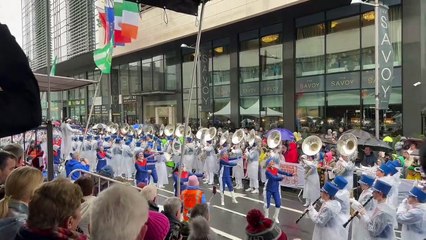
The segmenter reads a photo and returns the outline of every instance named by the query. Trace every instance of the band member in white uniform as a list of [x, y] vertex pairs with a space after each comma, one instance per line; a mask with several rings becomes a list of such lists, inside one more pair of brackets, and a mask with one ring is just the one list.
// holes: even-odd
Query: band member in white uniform
[[159, 188], [163, 188], [165, 187], [163, 186], [168, 184], [168, 177], [166, 163], [166, 158], [163, 151], [164, 148], [163, 147], [161, 141], [160, 141], [156, 147], [157, 147], [157, 149], [158, 155], [155, 155], [154, 157], [156, 161], [155, 165], [158, 177], [157, 187]]
[[421, 188], [417, 187], [413, 187], [409, 192], [408, 198], [403, 200], [403, 202], [399, 205], [396, 216], [398, 223], [402, 224], [402, 228], [401, 239], [406, 239], [410, 240], [419, 239], [426, 239], [426, 194]]
[[[339, 190], [335, 195], [335, 199], [339, 202], [341, 206], [341, 210], [337, 217], [339, 217], [341, 222], [345, 222], [346, 220], [350, 218], [350, 194], [346, 187], [348, 183], [345, 178], [341, 176], [337, 176], [333, 181], [332, 183], [336, 185]], [[348, 239], [348, 233], [349, 233], [347, 228], [344, 228], [345, 234], [345, 238], [342, 238], [342, 240]]]
[[350, 160], [350, 156], [344, 156], [342, 154], [336, 164], [335, 168], [332, 170], [335, 175], [344, 177], [348, 183], [345, 188], [350, 192], [352, 191], [353, 187], [353, 172], [355, 167], [353, 162], [351, 161]]
[[71, 123], [71, 119], [67, 119], [66, 121], [61, 124], [62, 141], [61, 144], [61, 153], [63, 157], [63, 159], [68, 160], [66, 159], [71, 159], [70, 152], [71, 154], [72, 146], [72, 136], [74, 132], [75, 134], [79, 132], [78, 130], [71, 128], [70, 123]]
[[259, 150], [256, 143], [253, 143], [253, 145], [251, 148], [246, 150], [247, 157], [248, 161], [247, 173], [250, 181], [249, 186], [250, 187], [244, 191], [254, 193], [259, 193], [259, 181], [258, 177], [259, 171], [259, 157], [260, 155]]
[[231, 155], [230, 160], [234, 160], [235, 159], [237, 164], [233, 169], [233, 176], [234, 174], [236, 184], [235, 189], [241, 189], [243, 188], [242, 179], [244, 177], [243, 160], [242, 155], [242, 151], [239, 144], [235, 144], [231, 152]]
[[306, 202], [304, 206], [307, 207], [317, 199], [320, 197], [320, 186], [319, 177], [317, 169], [317, 162], [313, 160], [311, 156], [302, 155], [301, 160], [302, 158], [302, 164], [304, 165], [305, 173], [305, 177], [304, 175], [305, 182], [303, 192], [303, 196], [306, 200]]
[[126, 178], [131, 178], [135, 168], [134, 165], [133, 157], [133, 153], [131, 149], [131, 144], [132, 140], [127, 140], [123, 146], [122, 144], [122, 163], [121, 165], [124, 172], [122, 173], [124, 174]]
[[185, 147], [183, 159], [183, 163], [186, 169], [190, 172], [192, 172], [193, 166], [193, 162], [195, 150], [195, 147], [191, 137], [187, 137], [187, 142]]
[[112, 157], [110, 163], [110, 164], [113, 169], [115, 173], [115, 176], [121, 176], [122, 172], [123, 173], [121, 165], [122, 161], [122, 153], [121, 138], [117, 137], [111, 149]]
[[206, 181], [209, 185], [213, 185], [214, 183], [214, 174], [217, 170], [217, 166], [216, 161], [217, 163], [215, 151], [212, 145], [212, 141], [207, 141], [205, 146], [203, 150], [205, 151], [206, 155], [206, 177], [207, 175]]

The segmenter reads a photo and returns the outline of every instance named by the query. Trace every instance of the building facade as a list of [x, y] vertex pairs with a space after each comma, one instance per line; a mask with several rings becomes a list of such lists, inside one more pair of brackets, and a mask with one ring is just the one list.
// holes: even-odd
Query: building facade
[[[310, 132], [324, 132], [328, 129], [360, 127], [369, 131], [374, 131], [374, 64], [374, 11], [370, 6], [350, 5], [350, 0], [340, 1], [319, 0], [315, 1], [286, 0], [272, 1], [212, 1], [207, 4], [201, 44], [204, 59], [201, 77], [197, 79], [191, 101], [190, 94], [194, 54], [193, 48], [181, 48], [182, 43], [193, 47], [196, 37], [196, 18], [155, 8], [143, 11], [138, 40], [128, 46], [115, 48], [112, 75], [102, 76], [99, 95], [93, 99], [95, 86], [90, 86], [61, 93], [62, 106], [58, 108], [62, 117], [71, 117], [83, 122], [87, 119], [90, 107], [94, 105], [94, 122], [113, 122], [172, 124], [183, 122], [190, 108], [189, 118], [192, 127], [203, 126], [222, 126], [230, 123], [235, 127], [251, 127], [268, 129], [278, 127]], [[422, 93], [426, 92], [425, 84], [414, 86], [415, 82], [422, 82], [425, 71], [426, 36], [422, 27], [426, 27], [426, 20], [420, 17], [426, 12], [426, 2], [410, 0], [386, 0], [385, 4], [389, 5], [389, 30], [394, 52], [394, 77], [389, 109], [380, 113], [381, 133], [415, 136], [423, 132], [425, 119], [422, 110], [426, 105], [426, 100]], [[97, 80], [101, 76], [95, 69], [91, 53], [85, 53], [57, 64], [58, 74]], [[207, 86], [203, 79], [208, 76]]]

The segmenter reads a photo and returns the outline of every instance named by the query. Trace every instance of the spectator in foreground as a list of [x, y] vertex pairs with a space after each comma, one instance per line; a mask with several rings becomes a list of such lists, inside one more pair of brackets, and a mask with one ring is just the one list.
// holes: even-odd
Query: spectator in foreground
[[189, 226], [190, 226], [190, 233], [188, 237], [188, 240], [211, 240], [216, 239], [215, 235], [212, 230], [211, 230], [208, 222], [205, 218], [201, 216], [197, 216], [197, 217], [191, 219]]
[[0, 184], [4, 184], [6, 180], [6, 179], [12, 171], [13, 170], [15, 169], [16, 163], [16, 156], [11, 153], [6, 151], [0, 150]]
[[183, 217], [184, 221], [188, 221], [189, 219], [189, 213], [193, 207], [194, 208], [197, 204], [205, 203], [206, 201], [205, 196], [202, 191], [199, 187], [199, 182], [197, 176], [193, 175], [188, 177], [188, 185], [187, 189], [183, 190], [181, 193], [181, 198], [183, 205], [184, 209], [183, 210]]
[[143, 238], [146, 232], [146, 228], [145, 224], [148, 218], [148, 204], [144, 197], [135, 189], [121, 184], [115, 184], [100, 193], [92, 206], [90, 229], [91, 240], [100, 240], [137, 239], [138, 235]]
[[93, 204], [96, 198], [93, 194], [94, 183], [92, 178], [88, 176], [83, 176], [76, 180], [74, 183], [78, 185], [80, 188], [83, 194], [82, 202], [81, 207], [81, 220], [79, 226], [79, 227], [83, 232], [85, 234], [90, 237], [89, 232], [90, 215]]
[[5, 198], [0, 201], [0, 235], [2, 240], [13, 240], [15, 237], [20, 227], [24, 224], [28, 217], [28, 205], [35, 191], [43, 182], [43, 178], [42, 174], [38, 169], [30, 167], [23, 167], [13, 171], [8, 177], [5, 184]]
[[15, 239], [18, 240], [37, 240], [44, 239], [67, 240], [71, 239], [80, 240], [86, 240], [87, 236], [80, 234], [76, 230], [81, 218], [80, 208], [83, 195], [79, 187], [71, 182], [67, 179], [59, 179], [45, 183], [35, 191], [34, 195], [29, 204], [29, 212], [28, 219], [25, 225], [21, 227]]
[[24, 162], [24, 151], [20, 144], [15, 143], [11, 143], [2, 148], [4, 149], [2, 150], [12, 153], [16, 158], [16, 164], [15, 168], [17, 168], [25, 165]]
[[[102, 191], [107, 188], [110, 184], [112, 185], [114, 183], [111, 183], [109, 184], [107, 180], [96, 178], [95, 182], [94, 183], [95, 188], [94, 191], [94, 196], [96, 196]], [[107, 165], [104, 167], [99, 171], [98, 172], [99, 175], [109, 178], [113, 179], [115, 174], [114, 171], [110, 165]]]
[[148, 185], [142, 188], [141, 193], [148, 202], [149, 208], [150, 211], [154, 211], [159, 212], [159, 208], [156, 203], [157, 193], [157, 188], [156, 186], [151, 184], [152, 185]]
[[180, 199], [176, 197], [170, 197], [165, 201], [164, 206], [164, 210], [162, 213], [167, 217], [169, 221], [170, 229], [165, 239], [177, 240], [181, 238], [182, 236], [182, 228], [183, 226], [180, 220], [182, 216], [182, 203]]
[[257, 209], [253, 209], [248, 212], [246, 217], [248, 224], [246, 230], [247, 239], [251, 240], [252, 239], [270, 239], [283, 240], [287, 240], [287, 237], [285, 233], [281, 231], [280, 227], [274, 223], [271, 219], [265, 217], [261, 211]]
[[210, 219], [209, 208], [207, 204], [198, 204], [191, 210], [190, 214], [190, 218], [192, 219], [198, 216], [202, 216], [203, 217], [207, 220], [209, 221]]
[[155, 211], [149, 211], [149, 215], [148, 219], [146, 223], [146, 227], [147, 229], [144, 238], [142, 238], [141, 234], [138, 239], [139, 240], [165, 240], [170, 228], [169, 222], [166, 216], [162, 214]]
[[80, 172], [76, 172], [71, 175], [73, 176], [69, 176], [72, 171], [78, 169], [84, 170], [86, 171], [90, 171], [90, 165], [89, 165], [87, 160], [85, 159], [78, 159], [80, 158], [80, 154], [77, 152], [76, 152], [72, 154], [72, 159], [68, 160], [65, 167], [66, 171], [66, 176], [72, 178], [70, 179], [74, 181], [77, 180], [80, 176]]

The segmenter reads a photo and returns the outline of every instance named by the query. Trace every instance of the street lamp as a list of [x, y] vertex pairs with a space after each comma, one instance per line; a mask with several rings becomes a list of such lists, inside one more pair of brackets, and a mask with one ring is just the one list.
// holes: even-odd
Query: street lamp
[[380, 7], [382, 7], [386, 8], [388, 7], [379, 3], [379, 0], [374, 0], [375, 2], [374, 3], [370, 3], [362, 0], [352, 0], [350, 4], [361, 4], [371, 6], [373, 6], [375, 10], [375, 135], [377, 139], [379, 139], [380, 133], [380, 118], [379, 113], [380, 115], [379, 105], [380, 101], [379, 96], [379, 41], [379, 11]]
[[195, 49], [195, 47], [188, 46], [187, 44], [183, 43], [182, 43], [180, 47], [183, 48]]

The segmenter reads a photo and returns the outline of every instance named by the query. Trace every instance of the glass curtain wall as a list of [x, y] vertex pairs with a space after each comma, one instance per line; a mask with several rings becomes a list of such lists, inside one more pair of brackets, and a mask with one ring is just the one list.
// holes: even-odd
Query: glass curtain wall
[[[182, 49], [183, 53], [182, 70], [182, 82], [183, 90], [182, 88], [183, 98], [183, 107], [184, 111], [183, 120], [185, 121], [187, 116], [190, 96], [191, 82], [193, 67], [194, 56], [195, 56], [194, 50], [190, 49]], [[197, 104], [197, 99], [198, 91], [197, 86], [195, 81], [194, 83], [194, 91], [192, 97], [191, 106], [190, 104], [189, 126], [193, 129], [197, 129], [199, 122]]]
[[[335, 19], [334, 14], [325, 13], [322, 21], [297, 27], [296, 54], [296, 108], [297, 126], [299, 131], [316, 132], [324, 132], [328, 129], [336, 130], [340, 127], [347, 129], [360, 127], [367, 131], [374, 132], [374, 27], [374, 12], [366, 11], [354, 16], [343, 16]], [[402, 125], [401, 68], [401, 6], [392, 6], [389, 11], [390, 17], [390, 37], [393, 44], [395, 56], [394, 67], [394, 78], [390, 105], [388, 110], [383, 113], [383, 119], [381, 119], [382, 133], [396, 133], [401, 130]], [[325, 19], [330, 16], [334, 18]]]

